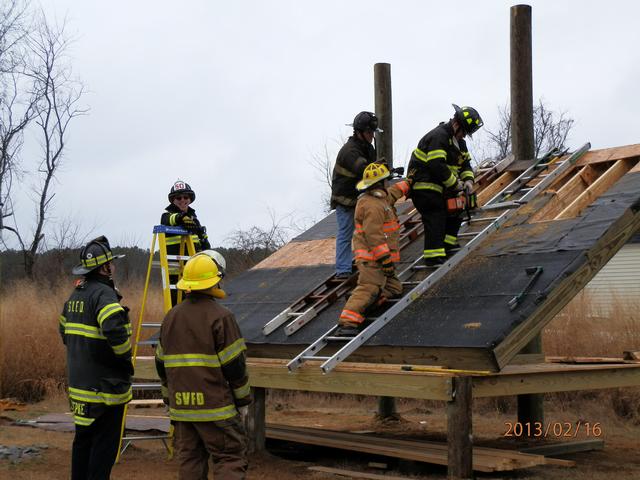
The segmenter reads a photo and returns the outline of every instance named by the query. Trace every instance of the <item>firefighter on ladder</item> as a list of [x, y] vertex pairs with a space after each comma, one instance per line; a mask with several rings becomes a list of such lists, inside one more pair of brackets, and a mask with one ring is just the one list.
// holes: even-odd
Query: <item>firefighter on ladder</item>
[[168, 312], [162, 324], [159, 344], [156, 350], [156, 367], [162, 382], [163, 396], [169, 407], [169, 415], [174, 425], [176, 451], [179, 464], [179, 480], [207, 480], [209, 456], [213, 459], [214, 477], [224, 479], [244, 479], [247, 470], [246, 437], [242, 420], [251, 401], [250, 389], [245, 363], [245, 343], [233, 314], [215, 300], [226, 297], [219, 283], [224, 275], [224, 258], [216, 252], [209, 250], [197, 254], [186, 263], [178, 288], [187, 292], [186, 299]]
[[113, 278], [114, 268], [113, 261], [125, 255], [113, 255], [107, 237], [101, 236], [89, 242], [81, 251], [81, 263], [72, 270], [73, 275], [82, 275], [69, 299], [65, 304], [59, 319], [60, 333], [67, 350], [67, 363], [69, 399], [75, 425], [75, 436], [73, 440], [71, 474], [71, 480], [100, 479], [108, 480], [118, 452], [120, 431], [125, 404], [132, 399], [131, 378], [133, 371], [131, 359], [131, 326], [128, 316], [128, 309], [119, 303], [121, 296], [114, 286]]
[[[205, 227], [200, 224], [195, 211], [190, 205], [194, 202], [196, 197], [195, 193], [188, 183], [178, 179], [171, 187], [168, 197], [170, 204], [164, 209], [166, 210], [161, 217], [161, 224], [168, 226], [179, 226], [192, 233], [192, 237], [196, 251], [206, 250], [211, 249]], [[167, 255], [178, 255], [181, 241], [180, 235], [170, 235], [166, 235]], [[179, 272], [170, 269], [170, 283], [175, 285], [178, 280]], [[172, 305], [175, 305], [177, 300], [177, 290], [171, 290]]]
[[446, 257], [459, 249], [457, 235], [462, 221], [460, 212], [447, 214], [446, 198], [457, 196], [460, 191], [464, 190], [470, 194], [473, 189], [474, 177], [470, 156], [464, 138], [473, 134], [483, 125], [481, 117], [474, 108], [466, 106], [461, 108], [453, 104], [455, 112], [453, 118], [446, 123], [442, 122], [421, 139], [412, 154], [408, 168], [408, 176], [413, 181], [410, 196], [416, 208], [421, 214], [424, 227], [424, 247], [423, 256], [426, 266], [436, 266], [444, 263]]
[[356, 335], [365, 320], [365, 310], [374, 303], [383, 304], [386, 299], [396, 297], [402, 293], [402, 284], [396, 275], [395, 264], [400, 260], [399, 247], [399, 232], [400, 226], [394, 205], [397, 200], [409, 192], [409, 180], [402, 180], [387, 189], [386, 180], [391, 174], [384, 164], [373, 163], [365, 169], [362, 180], [357, 184], [357, 190], [361, 192], [355, 210], [355, 227], [352, 243], [359, 275], [357, 284], [340, 315], [338, 322], [340, 326], [336, 335]]

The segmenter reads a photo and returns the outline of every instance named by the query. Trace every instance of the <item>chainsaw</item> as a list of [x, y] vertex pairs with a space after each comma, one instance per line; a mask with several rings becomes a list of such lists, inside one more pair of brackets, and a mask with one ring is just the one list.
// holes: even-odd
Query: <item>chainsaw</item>
[[471, 211], [477, 208], [477, 195], [474, 193], [467, 193], [466, 191], [462, 191], [458, 196], [446, 199], [446, 203], [447, 213], [451, 215], [459, 214], [466, 211], [469, 221], [471, 217]]

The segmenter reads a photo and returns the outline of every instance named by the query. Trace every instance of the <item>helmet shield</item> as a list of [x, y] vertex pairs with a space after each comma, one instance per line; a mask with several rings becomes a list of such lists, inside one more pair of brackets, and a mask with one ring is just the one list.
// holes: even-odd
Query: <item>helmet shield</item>
[[377, 183], [389, 177], [390, 173], [386, 165], [377, 163], [372, 163], [366, 167], [363, 173], [363, 177], [361, 181], [357, 183], [356, 188], [359, 191], [363, 191], [367, 189]]
[[189, 196], [191, 200], [191, 202], [195, 201], [195, 193], [188, 183], [178, 179], [172, 186], [168, 195], [169, 202], [172, 203], [175, 196], [181, 194], [185, 194]]

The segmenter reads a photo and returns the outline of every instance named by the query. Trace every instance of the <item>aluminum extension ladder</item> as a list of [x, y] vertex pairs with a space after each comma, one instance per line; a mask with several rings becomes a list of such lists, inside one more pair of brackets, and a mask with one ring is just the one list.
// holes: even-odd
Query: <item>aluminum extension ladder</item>
[[[141, 307], [132, 350], [132, 361], [134, 368], [138, 360], [154, 362], [154, 356], [138, 356], [138, 346], [143, 345], [158, 345], [158, 339], [140, 340], [142, 330], [151, 330], [158, 334], [162, 323], [143, 323], [143, 318], [150, 281], [151, 270], [153, 266], [159, 266], [161, 271], [163, 298], [163, 311], [165, 315], [172, 307], [171, 291], [177, 290], [177, 302], [182, 301], [182, 293], [175, 285], [170, 283], [170, 274], [177, 274], [180, 279], [184, 265], [188, 259], [196, 253], [192, 234], [180, 227], [157, 225], [154, 229], [144, 287]], [[128, 406], [138, 404], [148, 404], [148, 400], [131, 400], [125, 407], [120, 435], [120, 445], [117, 462], [132, 442], [143, 440], [160, 440], [171, 455], [171, 449], [166, 440], [171, 439], [171, 434], [125, 436], [125, 429]], [[166, 235], [180, 235], [179, 255], [167, 255]], [[161, 388], [161, 382], [137, 383], [133, 382], [132, 391], [146, 391], [157, 392], [160, 396]], [[156, 250], [156, 242], [158, 246], [159, 261], [153, 260]], [[156, 398], [153, 403], [162, 404], [162, 398]]]
[[[478, 232], [461, 233], [458, 237], [469, 241], [457, 253], [440, 266], [428, 267], [422, 265], [422, 257], [418, 258], [407, 268], [398, 275], [404, 286], [413, 287], [399, 298], [394, 300], [386, 311], [376, 318], [360, 333], [352, 337], [335, 336], [338, 325], [333, 326], [319, 338], [289, 362], [287, 366], [290, 371], [295, 371], [308, 360], [322, 360], [321, 369], [324, 374], [328, 373], [412, 303], [428, 290], [465, 258], [468, 254], [478, 247], [486, 237], [500, 228], [506, 222], [515, 215], [517, 209], [532, 200], [575, 164], [578, 159], [591, 148], [590, 143], [587, 143], [564, 160], [560, 160], [560, 152], [553, 150], [522, 173], [499, 193], [489, 200], [486, 205], [479, 210], [479, 214], [494, 210], [504, 210], [494, 216], [482, 217], [478, 215], [463, 223], [463, 226], [470, 227], [475, 224], [490, 223]], [[337, 345], [344, 344], [332, 356], [322, 356], [318, 354], [329, 344]], [[431, 271], [422, 281], [409, 281], [417, 271]], [[537, 183], [531, 184], [536, 179]]]
[[[322, 281], [308, 293], [297, 300], [263, 326], [263, 334], [268, 335], [285, 323], [289, 322], [284, 329], [285, 333], [289, 336], [297, 331], [317, 316], [320, 312], [334, 303], [341, 297], [353, 289], [357, 280], [357, 271], [345, 279], [336, 278], [334, 274]], [[401, 227], [399, 242], [400, 249], [419, 237], [423, 230], [423, 226], [420, 215], [413, 207], [406, 215], [400, 223]]]

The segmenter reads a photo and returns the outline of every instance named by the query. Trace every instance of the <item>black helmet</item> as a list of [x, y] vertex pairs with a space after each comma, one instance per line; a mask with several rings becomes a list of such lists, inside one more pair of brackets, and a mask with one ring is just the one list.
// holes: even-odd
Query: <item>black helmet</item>
[[173, 185], [168, 195], [169, 202], [173, 202], [174, 197], [179, 194], [187, 194], [191, 198], [191, 202], [195, 201], [195, 192], [191, 189], [190, 185], [183, 181], [178, 179]]
[[100, 236], [88, 242], [80, 251], [80, 257], [81, 263], [73, 268], [72, 273], [75, 275], [84, 275], [101, 266], [115, 259], [124, 257], [126, 255], [113, 255], [108, 240], [105, 236]]
[[457, 104], [452, 104], [455, 110], [454, 119], [456, 119], [466, 134], [470, 137], [481, 127], [483, 126], [483, 122], [477, 110], [471, 107], [465, 106], [461, 108]]
[[362, 111], [356, 115], [352, 124], [347, 124], [347, 126], [352, 126], [355, 131], [366, 131], [380, 132], [384, 131], [378, 128], [378, 119], [374, 113], [366, 111]]

